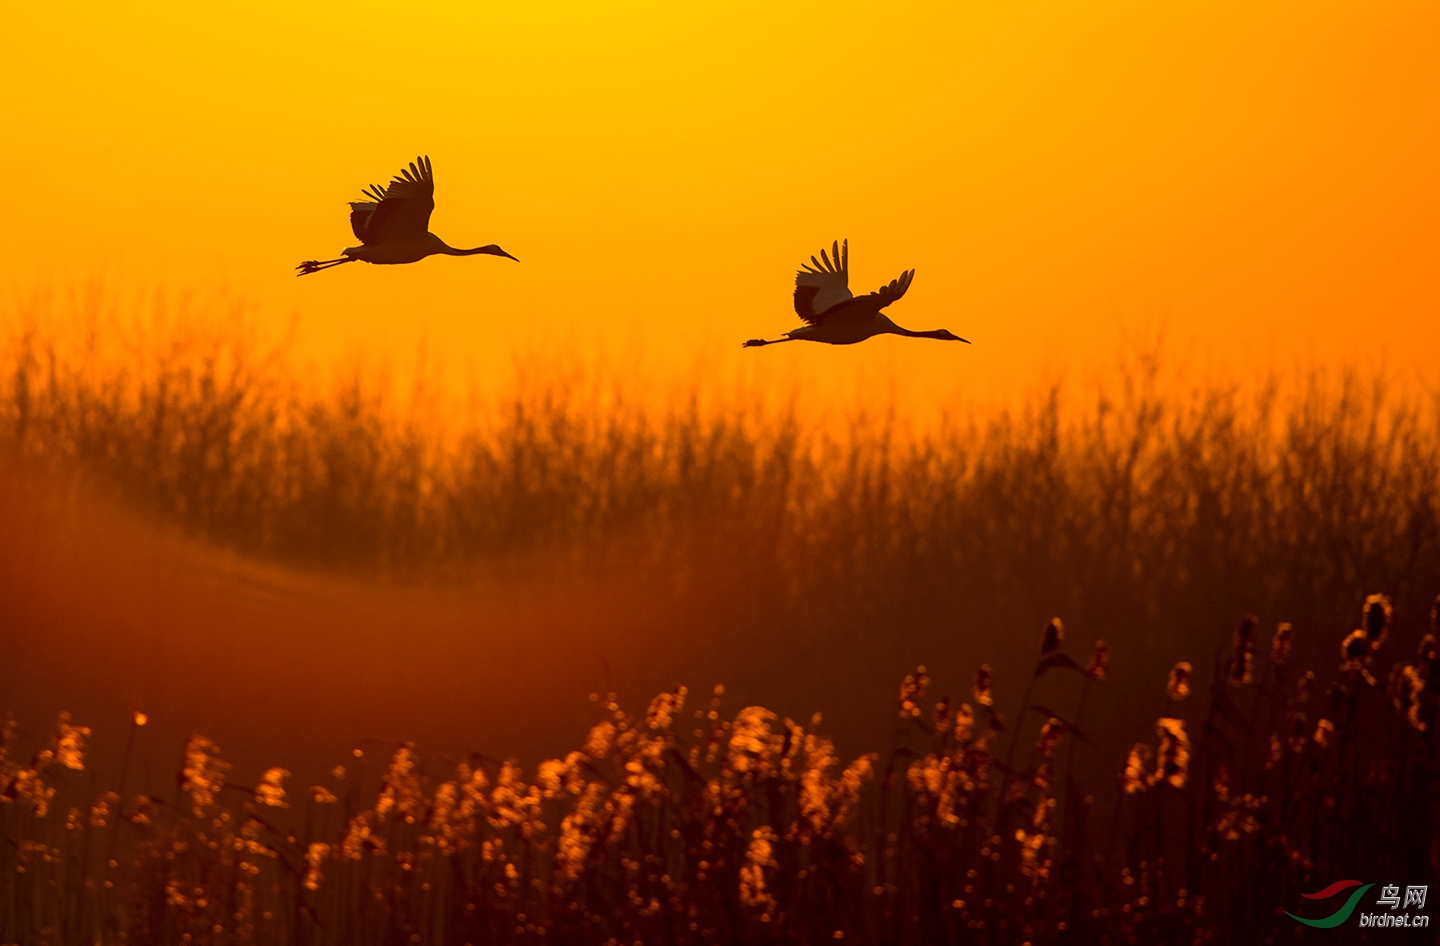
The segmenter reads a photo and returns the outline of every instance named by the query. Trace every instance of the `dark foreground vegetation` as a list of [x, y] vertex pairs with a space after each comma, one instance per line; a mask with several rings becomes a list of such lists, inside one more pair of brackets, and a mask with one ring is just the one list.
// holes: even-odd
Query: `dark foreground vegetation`
[[[1085, 709], [1090, 690], [1110, 684], [1107, 645], [1070, 657], [1060, 621], [1045, 627], [1032, 679], [1060, 673], [1079, 680], [1077, 702], [1061, 709], [1024, 700], [1015, 713], [1043, 721], [1037, 738], [1017, 745], [1015, 727], [996, 710], [991, 668], [981, 666], [965, 699], [930, 699], [924, 667], [901, 682], [895, 743], [887, 753], [840, 759], [818, 717], [801, 724], [757, 706], [728, 707], [723, 694], [660, 693], [642, 715], [596, 696], [599, 719], [581, 748], [526, 774], [513, 761], [425, 758], [412, 746], [363, 743], [319, 785], [289, 786], [289, 772], [273, 767], [254, 785], [233, 783], [217, 746], [199, 734], [188, 739], [171, 794], [126, 795], [124, 768], [110, 792], [85, 776], [86, 728], [62, 714], [51, 740], [34, 752], [8, 725], [0, 763], [0, 941], [8, 943], [284, 944], [637, 943], [1270, 943], [1365, 935], [1352, 921], [1344, 930], [1306, 930], [1284, 913], [1321, 916], [1301, 898], [1345, 877], [1396, 884], [1427, 883], [1440, 873], [1440, 774], [1436, 746], [1436, 611], [1416, 653], [1397, 653], [1388, 599], [1369, 598], [1359, 628], [1331, 644], [1333, 660], [1314, 670], [1295, 665], [1289, 624], [1264, 641], [1250, 617], [1219, 650], [1207, 694], [1187, 662], [1148, 686], [1160, 708], [1153, 739], [1107, 761], [1115, 786], [1083, 784], [1072, 774], [1076, 752], [1094, 751]], [[1114, 810], [1092, 810], [1103, 793]], [[129, 738], [147, 722], [137, 713]]]

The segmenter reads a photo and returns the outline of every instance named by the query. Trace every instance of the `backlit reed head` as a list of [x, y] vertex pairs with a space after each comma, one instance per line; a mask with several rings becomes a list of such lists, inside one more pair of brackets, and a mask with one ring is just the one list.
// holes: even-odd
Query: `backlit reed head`
[[948, 696], [938, 700], [934, 707], [932, 717], [933, 728], [936, 733], [946, 732], [950, 727], [950, 706]]
[[1170, 672], [1167, 682], [1167, 693], [1172, 700], [1178, 701], [1186, 699], [1190, 692], [1190, 682], [1192, 667], [1188, 661], [1180, 661], [1175, 664]]
[[1110, 656], [1108, 644], [1104, 639], [1097, 639], [1094, 643], [1091, 654], [1086, 666], [1085, 672], [1090, 678], [1098, 680], [1106, 678]]
[[1176, 718], [1162, 718], [1157, 721], [1156, 728], [1161, 740], [1157, 755], [1156, 781], [1167, 783], [1177, 788], [1183, 788], [1187, 779], [1190, 754], [1190, 741], [1184, 727], [1184, 721]]
[[975, 700], [978, 704], [989, 707], [993, 705], [993, 671], [989, 664], [981, 664], [977, 669], [972, 693]]
[[1277, 625], [1272, 641], [1270, 660], [1275, 666], [1283, 666], [1287, 661], [1291, 651], [1293, 630], [1291, 624], [1287, 622], [1282, 622]]
[[256, 788], [254, 794], [257, 801], [262, 804], [271, 807], [288, 807], [286, 800], [286, 794], [283, 784], [284, 779], [290, 776], [290, 771], [277, 767], [271, 767], [266, 770]]
[[1315, 672], [1306, 670], [1297, 680], [1294, 701], [1295, 705], [1307, 703], [1315, 680]]
[[1372, 594], [1367, 597], [1363, 611], [1364, 629], [1373, 649], [1378, 649], [1387, 638], [1393, 615], [1393, 608], [1388, 596], [1381, 594]]
[[919, 665], [914, 674], [907, 674], [902, 681], [899, 692], [900, 714], [901, 719], [918, 718], [922, 712], [919, 703], [929, 683], [929, 679], [924, 665]]
[[102, 828], [107, 826], [111, 813], [120, 800], [118, 794], [112, 791], [106, 791], [101, 794], [91, 806], [89, 820], [91, 827]]
[[216, 796], [222, 787], [230, 766], [218, 759], [220, 748], [206, 737], [196, 734], [188, 738], [184, 752], [184, 761], [178, 777], [180, 788], [191, 796], [192, 804], [197, 814], [214, 803]]
[[1149, 767], [1153, 749], [1148, 744], [1135, 743], [1128, 756], [1125, 767], [1120, 776], [1119, 783], [1123, 792], [1132, 794], [1145, 790], [1149, 785]]
[[974, 722], [974, 714], [969, 704], [962, 703], [954, 715], [953, 727], [954, 737], [957, 743], [963, 743], [969, 740], [973, 730]]
[[1292, 711], [1287, 714], [1287, 721], [1286, 725], [1290, 752], [1298, 754], [1304, 750], [1308, 733], [1308, 722], [1305, 714], [1298, 711]]
[[758, 776], [771, 775], [773, 759], [779, 753], [781, 738], [774, 733], [773, 724], [778, 720], [775, 713], [761, 706], [753, 706], [742, 709], [736, 716], [732, 726], [727, 757], [727, 766], [731, 771], [741, 774], [752, 773]]
[[1036, 748], [1037, 753], [1045, 758], [1049, 758], [1065, 734], [1067, 728], [1063, 721], [1056, 717], [1051, 716], [1042, 727], [1037, 741]]
[[303, 880], [303, 885], [307, 890], [318, 891], [323, 881], [323, 864], [330, 857], [331, 848], [329, 844], [321, 842], [312, 842], [308, 847], [305, 855], [306, 869]]
[[74, 770], [83, 770], [84, 766], [83, 753], [85, 740], [91, 735], [90, 727], [76, 726], [71, 723], [71, 715], [67, 712], [62, 712], [58, 715], [52, 751], [54, 760], [66, 768]]
[[1365, 629], [1354, 629], [1341, 641], [1342, 661], [1340, 668], [1342, 672], [1363, 678], [1368, 682], [1373, 682], [1373, 678], [1369, 672], [1368, 667], [1373, 649], [1373, 643]]
[[1236, 632], [1234, 642], [1234, 654], [1230, 661], [1229, 675], [1231, 683], [1238, 686], [1251, 682], [1253, 673], [1253, 657], [1255, 646], [1254, 639], [1257, 620], [1253, 615], [1246, 615], [1241, 621]]
[[1417, 731], [1425, 732], [1429, 725], [1422, 717], [1422, 703], [1428, 684], [1426, 673], [1419, 666], [1407, 664], [1400, 671], [1397, 688], [1397, 707], [1403, 714], [1408, 724]]
[[673, 720], [683, 709], [688, 691], [685, 686], [677, 686], [675, 690], [659, 694], [652, 700], [647, 711], [647, 726], [652, 730], [669, 729]]

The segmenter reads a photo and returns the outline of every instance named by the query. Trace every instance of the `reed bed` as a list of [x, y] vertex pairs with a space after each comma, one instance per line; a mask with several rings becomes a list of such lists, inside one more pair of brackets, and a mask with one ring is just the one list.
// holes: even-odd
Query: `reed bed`
[[[597, 694], [600, 718], [581, 749], [528, 773], [504, 760], [425, 758], [414, 747], [363, 744], [322, 784], [298, 788], [280, 768], [238, 786], [212, 743], [197, 735], [186, 744], [174, 794], [136, 796], [126, 779], [83, 770], [86, 729], [69, 718], [34, 746], [7, 729], [0, 809], [0, 943], [214, 943], [1251, 942], [1294, 938], [1296, 897], [1343, 876], [1409, 883], [1436, 875], [1434, 629], [1422, 622], [1440, 582], [1440, 405], [1425, 391], [1346, 371], [1189, 384], [1140, 357], [1092, 389], [1044, 388], [1017, 408], [980, 412], [956, 404], [933, 426], [911, 430], [883, 410], [824, 425], [796, 406], [705, 400], [698, 390], [660, 399], [564, 372], [531, 374], [511, 391], [465, 412], [358, 377], [328, 386], [304, 383], [290, 361], [234, 327], [200, 332], [185, 317], [143, 332], [84, 313], [68, 322], [31, 312], [0, 347], [0, 460], [5, 468], [99, 496], [209, 541], [273, 560], [397, 581], [519, 581], [564, 592], [567, 578], [616, 578], [677, 603], [714, 667], [766, 665], [800, 698], [843, 690], [877, 723], [840, 732], [706, 694], [662, 693], [641, 715]], [[879, 720], [861, 686], [893, 660], [898, 644], [926, 657], [957, 699], [931, 701], [923, 668], [902, 683], [897, 717]], [[888, 751], [843, 759], [836, 745], [898, 726]], [[1067, 656], [1064, 632], [1113, 647]], [[1357, 589], [1382, 588], [1353, 632]], [[1215, 632], [1253, 610], [1234, 637], [1215, 650]], [[1038, 655], [1015, 629], [1046, 627]], [[1294, 625], [1265, 651], [1259, 628]]]
[[531, 371], [509, 391], [456, 410], [422, 382], [407, 396], [358, 375], [327, 385], [307, 384], [282, 348], [262, 345], [238, 315], [182, 312], [127, 321], [83, 300], [10, 312], [11, 333], [0, 347], [0, 462], [74, 484], [218, 543], [271, 559], [398, 580], [472, 580], [490, 575], [548, 585], [564, 572], [641, 575], [678, 593], [753, 602], [753, 613], [729, 617], [791, 641], [896, 624], [988, 635], [987, 625], [1031, 626], [1059, 612], [1077, 629], [1136, 634], [1157, 658], [1168, 640], [1194, 643], [1244, 610], [1331, 634], [1355, 587], [1385, 587], [1408, 614], [1423, 611], [1440, 579], [1440, 400], [1421, 387], [1345, 371], [1191, 383], [1169, 374], [1154, 356], [1131, 359], [1098, 386], [1041, 388], [1018, 407], [983, 412], [952, 404], [935, 424], [911, 430], [882, 406], [823, 424], [793, 402], [705, 399], [699, 390], [643, 399], [624, 379], [607, 384], [583, 373]]
[[[1390, 600], [1372, 594], [1356, 629], [1332, 643], [1332, 660], [1310, 670], [1295, 664], [1291, 626], [1278, 625], [1267, 645], [1251, 616], [1216, 651], [1212, 675], [1183, 662], [1148, 684], [1157, 707], [1154, 738], [1106, 761], [1114, 786], [1081, 784], [1072, 766], [1075, 751], [1093, 751], [1085, 698], [1113, 681], [1107, 643], [1072, 657], [1057, 618], [1042, 633], [1030, 679], [1066, 674], [1079, 681], [1078, 701], [1062, 710], [1023, 700], [1002, 715], [990, 667], [980, 666], [964, 699], [932, 699], [924, 666], [900, 682], [891, 749], [842, 760], [817, 716], [802, 724], [758, 706], [728, 706], [722, 686], [697, 697], [682, 687], [655, 696], [643, 713], [628, 713], [612, 696], [595, 696], [597, 721], [579, 749], [525, 773], [513, 760], [426, 758], [412, 745], [361, 744], [318, 785], [291, 786], [287, 771], [272, 767], [254, 784], [235, 784], [217, 746], [198, 733], [186, 742], [169, 796], [126, 795], [124, 767], [109, 791], [84, 773], [89, 730], [62, 713], [49, 743], [26, 750], [13, 724], [5, 726], [0, 768], [0, 940], [7, 943], [288, 944], [506, 943], [645, 944], [818, 943], [1243, 943], [1303, 941], [1305, 930], [1283, 913], [1341, 876], [1412, 884], [1440, 874], [1435, 611], [1415, 653], [1396, 653]], [[1013, 720], [1034, 714], [1043, 722], [1037, 737], [1018, 745]], [[1093, 811], [1099, 795], [1115, 798], [1111, 813]], [[137, 713], [129, 738], [148, 722]]]

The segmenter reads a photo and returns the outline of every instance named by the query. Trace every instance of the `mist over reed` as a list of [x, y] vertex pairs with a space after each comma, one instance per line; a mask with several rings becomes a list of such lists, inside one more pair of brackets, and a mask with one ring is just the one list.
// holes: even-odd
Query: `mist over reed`
[[883, 406], [823, 425], [792, 400], [717, 398], [698, 390], [643, 398], [622, 380], [600, 383], [577, 372], [530, 372], [513, 389], [458, 410], [421, 382], [406, 396], [358, 374], [327, 385], [305, 382], [281, 346], [268, 347], [225, 313], [153, 318], [144, 331], [94, 313], [62, 320], [33, 310], [13, 313], [0, 356], [0, 455], [12, 466], [75, 484], [219, 544], [281, 561], [401, 580], [549, 580], [566, 571], [647, 577], [658, 593], [740, 595], [770, 628], [832, 630], [871, 623], [968, 630], [1011, 623], [1030, 627], [1059, 612], [1074, 626], [1102, 633], [1119, 625], [1141, 642], [1210, 633], [1246, 610], [1330, 631], [1358, 586], [1384, 588], [1403, 610], [1414, 610], [1440, 581], [1440, 418], [1435, 393], [1348, 370], [1188, 383], [1169, 374], [1156, 356], [1133, 357], [1098, 386], [1042, 386], [1017, 407], [978, 411], [957, 403], [923, 430], [900, 422]]

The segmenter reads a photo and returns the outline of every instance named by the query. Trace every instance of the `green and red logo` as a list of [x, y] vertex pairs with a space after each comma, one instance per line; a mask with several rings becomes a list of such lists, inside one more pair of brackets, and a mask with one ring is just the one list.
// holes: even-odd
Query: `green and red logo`
[[1317, 919], [1313, 919], [1297, 916], [1287, 911], [1286, 915], [1300, 923], [1315, 928], [1334, 928], [1347, 921], [1351, 916], [1361, 898], [1374, 884], [1361, 884], [1360, 880], [1338, 880], [1318, 892], [1302, 894], [1304, 898], [1311, 900], [1327, 899], [1351, 888], [1356, 888], [1343, 905], [1329, 916]]

